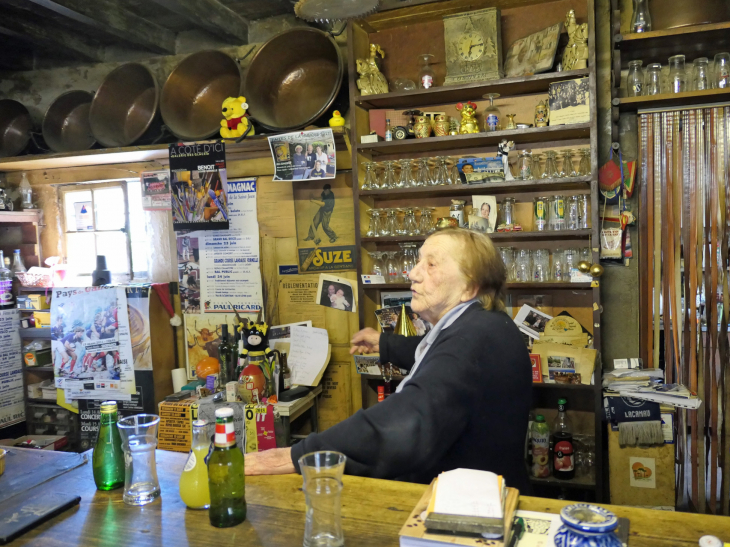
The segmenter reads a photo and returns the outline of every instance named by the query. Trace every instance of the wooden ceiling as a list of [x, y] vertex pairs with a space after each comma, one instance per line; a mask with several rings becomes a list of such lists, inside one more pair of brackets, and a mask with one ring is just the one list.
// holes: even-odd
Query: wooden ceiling
[[254, 20], [293, 12], [293, 0], [0, 0], [0, 70], [29, 70], [42, 66], [68, 65], [91, 61], [120, 60], [126, 52], [137, 58], [141, 55], [166, 55], [178, 53], [181, 32], [199, 31], [203, 39], [201, 43], [216, 43], [238, 45], [248, 43], [248, 24]]

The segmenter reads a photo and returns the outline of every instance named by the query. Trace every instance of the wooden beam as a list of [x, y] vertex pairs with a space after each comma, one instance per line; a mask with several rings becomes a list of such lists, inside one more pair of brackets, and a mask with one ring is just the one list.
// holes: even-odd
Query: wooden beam
[[216, 36], [240, 45], [248, 43], [248, 20], [224, 5], [218, 0], [152, 0], [156, 3], [183, 17]]
[[82, 34], [71, 32], [56, 26], [46, 26], [32, 20], [9, 16], [5, 13], [0, 19], [0, 34], [19, 41], [41, 46], [45, 48], [67, 52], [80, 59], [92, 61], [104, 61], [103, 50], [98, 43], [86, 39]]
[[3, 0], [3, 2], [14, 7], [40, 6], [75, 21], [89, 26], [113, 36], [127, 43], [136, 45], [158, 53], [175, 53], [175, 34], [171, 31], [134, 14], [120, 7], [125, 3], [111, 0]]

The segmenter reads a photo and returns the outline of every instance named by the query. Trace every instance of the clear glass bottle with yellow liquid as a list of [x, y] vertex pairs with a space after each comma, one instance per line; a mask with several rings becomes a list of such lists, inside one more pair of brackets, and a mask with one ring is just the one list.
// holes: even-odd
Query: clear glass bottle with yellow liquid
[[208, 475], [207, 460], [211, 444], [209, 423], [204, 420], [195, 420], [192, 427], [192, 448], [179, 482], [179, 490], [182, 501], [191, 509], [208, 509], [210, 505], [210, 499]]

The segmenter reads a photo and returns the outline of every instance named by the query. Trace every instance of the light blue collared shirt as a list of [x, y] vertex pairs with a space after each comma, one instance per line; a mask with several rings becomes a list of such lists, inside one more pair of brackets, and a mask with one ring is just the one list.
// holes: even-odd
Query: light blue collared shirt
[[409, 373], [400, 383], [396, 389], [396, 393], [399, 393], [408, 382], [414, 375], [430, 347], [442, 331], [451, 326], [466, 310], [470, 305], [478, 301], [476, 298], [460, 304], [448, 311], [426, 335], [419, 344], [415, 352], [415, 362]]

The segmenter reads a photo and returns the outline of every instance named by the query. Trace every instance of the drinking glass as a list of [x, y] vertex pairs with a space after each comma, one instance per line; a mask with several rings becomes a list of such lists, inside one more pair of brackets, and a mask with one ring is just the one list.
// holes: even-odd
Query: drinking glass
[[378, 189], [378, 185], [375, 167], [375, 162], [364, 162], [365, 171], [363, 184], [361, 188], [363, 190], [374, 190]]
[[730, 87], [730, 53], [724, 52], [715, 55], [714, 60], [714, 80], [713, 78], [715, 88], [725, 88]]
[[346, 456], [338, 452], [328, 451], [320, 451], [306, 454], [299, 459], [300, 470], [303, 480], [303, 487], [306, 503], [306, 510], [305, 529], [303, 543], [303, 547], [344, 547], [344, 537], [341, 521], [341, 506], [342, 478], [345, 468]]
[[533, 179], [545, 178], [544, 175], [546, 168], [544, 171], [541, 167], [542, 163], [546, 158], [545, 154], [541, 153], [532, 153], [532, 165], [531, 174]]
[[556, 151], [550, 150], [545, 153], [546, 158], [545, 163], [545, 169], [542, 175], [542, 179], [549, 179], [556, 178], [560, 175], [557, 168], [556, 155], [557, 157]]
[[568, 198], [567, 203], [567, 230], [578, 230], [580, 225], [579, 208], [579, 196], [573, 195]]
[[561, 195], [555, 195], [550, 198], [549, 217], [549, 229], [555, 231], [566, 230], [565, 202], [565, 198]]
[[396, 179], [394, 169], [394, 161], [383, 161], [384, 171], [381, 183], [381, 189], [392, 189], [396, 187]]
[[380, 236], [381, 224], [380, 217], [381, 219], [381, 209], [371, 209], [366, 212], [370, 215], [370, 221], [369, 225], [368, 230], [365, 235], [367, 237], [376, 237]]
[[578, 171], [578, 176], [587, 176], [591, 175], [591, 165], [590, 148], [581, 148], [580, 151], [580, 159]]
[[406, 232], [404, 226], [404, 222], [401, 220], [400, 213], [404, 213], [404, 210], [400, 208], [395, 208], [397, 209], [393, 209], [394, 213], [395, 223], [395, 235], [400, 236], [405, 236]]
[[386, 283], [397, 283], [402, 282], [402, 269], [395, 251], [386, 251], [387, 258], [385, 263]]
[[592, 253], [590, 247], [584, 247], [580, 249], [580, 261], [586, 261], [590, 263], [594, 260], [592, 258]]
[[398, 209], [394, 208], [385, 209], [386, 215], [385, 228], [389, 236], [398, 236], [398, 228], [397, 215]]
[[371, 268], [370, 275], [383, 276], [383, 279], [387, 277], [385, 272], [383, 256], [382, 253], [374, 252], [368, 252], [369, 256], [373, 259], [373, 264]]
[[494, 99], [501, 95], [497, 93], [489, 93], [482, 96], [490, 101], [490, 103], [484, 110], [484, 132], [493, 132], [501, 129], [501, 113], [498, 108], [494, 104]]
[[552, 261], [551, 276], [552, 280], [558, 282], [565, 281], [569, 281], [569, 274], [566, 279], [565, 257], [563, 250], [558, 249], [553, 252]]
[[533, 263], [532, 270], [533, 274], [532, 277], [534, 282], [547, 282], [550, 278], [550, 254], [548, 249], [534, 249], [532, 259]]
[[513, 226], [515, 223], [515, 210], [516, 200], [510, 197], [506, 197], [502, 202], [502, 221], [505, 225], [507, 227]]
[[633, 0], [634, 7], [631, 25], [632, 32], [639, 33], [647, 32], [651, 31], [651, 18], [648, 6], [648, 0]]
[[563, 159], [562, 164], [560, 175], [562, 177], [576, 177], [578, 176], [577, 172], [574, 167], [573, 159], [572, 158], [573, 154], [573, 150], [567, 149], [562, 151], [562, 155]]
[[416, 219], [415, 214], [415, 209], [410, 207], [404, 209], [404, 217], [403, 226], [405, 235], [409, 236], [413, 236], [420, 235], [420, 233]]
[[589, 229], [589, 210], [588, 206], [589, 202], [589, 195], [585, 194], [578, 195], [579, 229]]
[[402, 266], [402, 276], [404, 281], [409, 281], [409, 275], [411, 270], [415, 267], [416, 261], [416, 253], [415, 255], [416, 245], [412, 243], [400, 243], [399, 245], [402, 250], [402, 258], [401, 262]]
[[462, 182], [460, 174], [458, 167], [458, 162], [457, 158], [453, 157], [447, 157], [447, 162], [451, 164], [451, 166], [449, 169], [449, 184], [454, 185], [463, 183]]
[[402, 159], [398, 161], [400, 168], [400, 175], [397, 184], [397, 188], [407, 188], [413, 186], [412, 167], [412, 160], [408, 159]]
[[388, 215], [390, 209], [380, 209], [381, 216], [379, 230], [378, 235], [381, 237], [387, 237], [395, 234], [390, 231]]
[[687, 87], [685, 65], [685, 55], [676, 55], [669, 58], [669, 68], [670, 66], [669, 78], [670, 88], [672, 93], [679, 93], [687, 91]]
[[548, 220], [549, 198], [541, 196], [533, 199], [533, 227], [535, 231], [548, 231]]
[[698, 91], [710, 89], [710, 81], [708, 73], [708, 66], [709, 60], [704, 56], [693, 61], [692, 77], [691, 90]]
[[433, 179], [433, 183], [439, 185], [444, 185], [449, 184], [449, 175], [448, 170], [446, 164], [446, 156], [437, 156], [436, 159], [436, 167], [434, 173]]
[[532, 161], [531, 152], [528, 150], [523, 150], [519, 152], [518, 159], [518, 166], [519, 178], [522, 180], [529, 180], [533, 179], [532, 172]]
[[629, 70], [627, 76], [627, 97], [636, 97], [642, 95], [644, 83], [644, 74], [642, 68], [643, 61], [639, 60], [629, 61]]
[[506, 282], [514, 282], [516, 278], [515, 259], [515, 249], [512, 247], [506, 246], [508, 247], [499, 247], [499, 252], [505, 266], [506, 274]]
[[516, 254], [515, 261], [515, 282], [528, 282], [532, 280], [532, 263], [531, 254], [529, 249], [519, 249]]
[[571, 279], [573, 270], [577, 270], [580, 260], [580, 253], [577, 249], [571, 248], [567, 248], [564, 252], [564, 258], [563, 281], [570, 281]]
[[432, 207], [424, 207], [420, 209], [421, 213], [419, 226], [419, 230], [422, 235], [427, 235], [434, 231], [434, 226], [432, 218], [432, 211], [435, 209]]
[[151, 414], [139, 414], [120, 420], [117, 424], [121, 437], [125, 461], [125, 482], [123, 494], [123, 502], [129, 505], [144, 505], [150, 503], [159, 497], [161, 492], [156, 470], [155, 450], [157, 445], [157, 429], [159, 422], [159, 416]]
[[431, 183], [431, 179], [427, 159], [425, 158], [419, 158], [416, 160], [416, 174], [415, 185], [420, 187], [425, 186], [429, 186]]
[[657, 95], [661, 93], [661, 63], [653, 63], [648, 65], [645, 78], [645, 86], [644, 88], [646, 96]]

